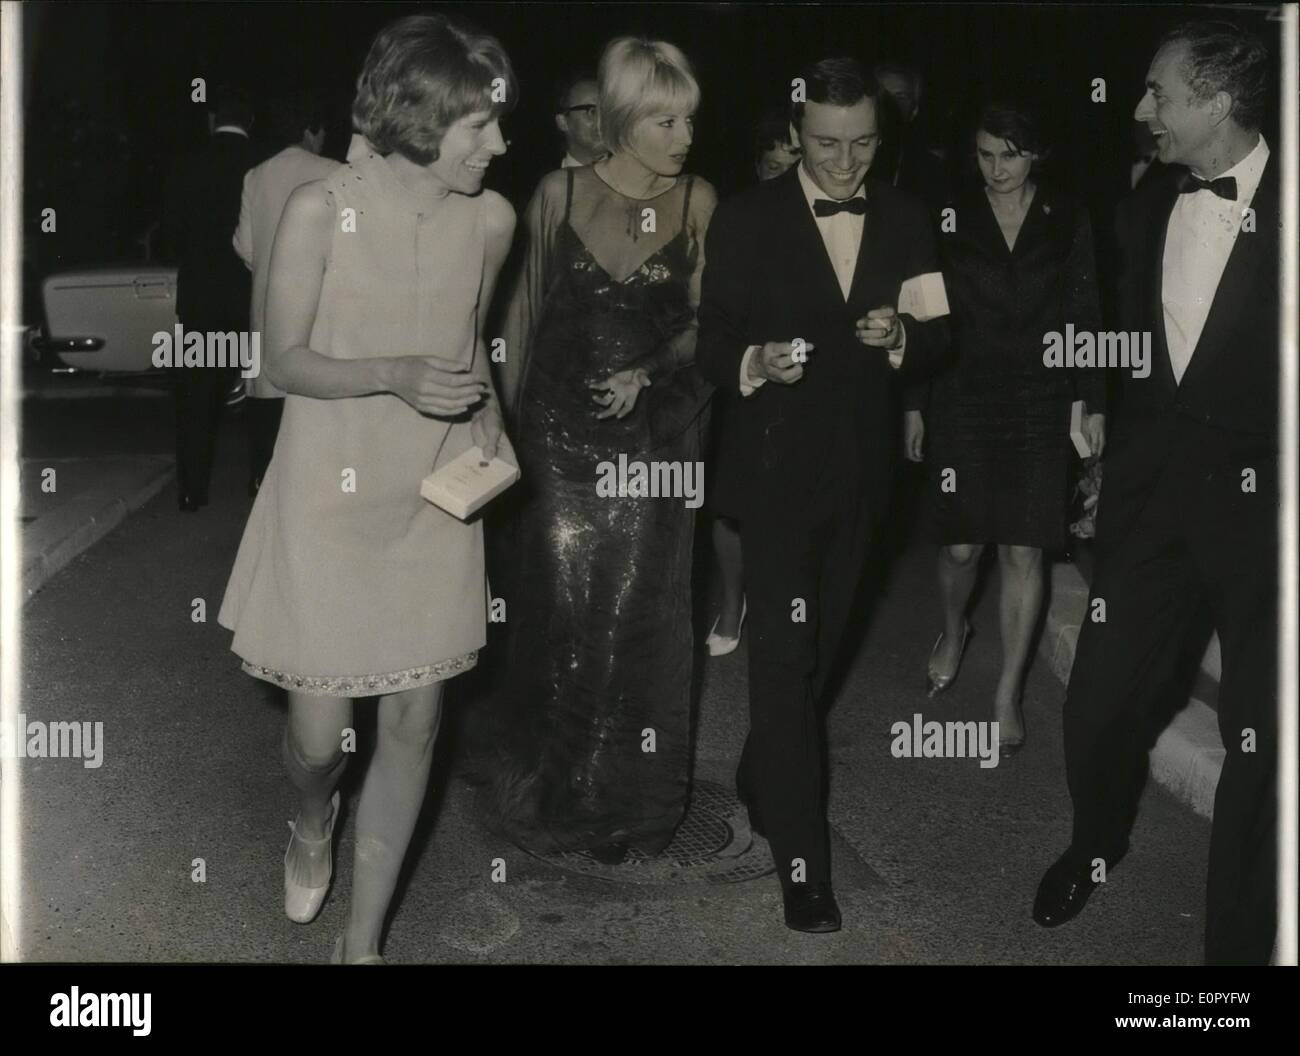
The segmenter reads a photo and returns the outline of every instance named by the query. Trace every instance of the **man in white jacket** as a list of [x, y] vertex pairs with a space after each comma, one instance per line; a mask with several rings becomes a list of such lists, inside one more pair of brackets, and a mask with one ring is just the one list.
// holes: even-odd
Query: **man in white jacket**
[[[252, 272], [251, 326], [255, 333], [265, 333], [265, 310], [271, 253], [281, 214], [290, 195], [300, 185], [327, 177], [340, 163], [318, 156], [325, 138], [323, 112], [305, 93], [292, 93], [272, 101], [272, 126], [288, 146], [246, 174], [243, 186], [240, 219], [232, 241], [236, 252]], [[285, 395], [260, 374], [247, 380], [248, 401], [246, 411], [250, 437], [250, 494], [256, 494], [273, 452]]]

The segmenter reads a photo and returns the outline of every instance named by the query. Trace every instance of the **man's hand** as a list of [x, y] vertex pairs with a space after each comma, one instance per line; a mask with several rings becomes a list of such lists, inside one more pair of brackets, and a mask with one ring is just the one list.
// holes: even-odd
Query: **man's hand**
[[793, 358], [797, 347], [805, 353], [813, 350], [814, 345], [800, 341], [797, 346], [792, 342], [767, 342], [753, 354], [749, 362], [748, 370], [752, 381], [768, 380], [788, 385], [797, 382], [803, 375], [803, 361]]
[[1084, 436], [1094, 457], [1101, 457], [1105, 444], [1105, 415], [1100, 413], [1095, 414], [1085, 413], [1083, 417], [1082, 430]]
[[923, 457], [924, 426], [922, 413], [918, 410], [907, 410], [904, 416], [904, 454], [907, 460], [915, 462], [921, 462]]
[[868, 312], [866, 316], [855, 322], [855, 334], [859, 341], [865, 345], [890, 350], [897, 349], [902, 340], [902, 327], [894, 307], [882, 306]]

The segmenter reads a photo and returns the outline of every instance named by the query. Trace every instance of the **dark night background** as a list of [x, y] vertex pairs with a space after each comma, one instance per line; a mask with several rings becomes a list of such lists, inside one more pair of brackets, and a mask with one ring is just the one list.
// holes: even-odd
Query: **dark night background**
[[[604, 42], [625, 32], [666, 39], [682, 47], [694, 63], [704, 94], [688, 169], [712, 180], [724, 196], [753, 178], [750, 125], [763, 109], [788, 101], [790, 80], [802, 62], [828, 54], [855, 54], [867, 62], [892, 56], [915, 61], [927, 79], [922, 115], [929, 138], [943, 143], [956, 117], [987, 88], [1010, 85], [1029, 91], [1049, 119], [1056, 176], [1091, 203], [1098, 224], [1127, 188], [1132, 114], [1157, 37], [1173, 23], [1191, 16], [1231, 17], [1263, 31], [1276, 54], [1277, 33], [1265, 7], [1169, 5], [973, 5], [777, 6], [706, 4], [420, 4], [356, 3], [122, 4], [27, 4], [25, 176], [27, 322], [40, 316], [32, 296], [42, 277], [60, 269], [144, 260], [142, 235], [157, 218], [167, 165], [174, 155], [199, 145], [207, 134], [205, 107], [190, 101], [192, 78], [205, 77], [209, 92], [224, 80], [243, 82], [263, 104], [267, 93], [283, 82], [311, 88], [329, 103], [330, 125], [325, 154], [342, 159], [349, 137], [348, 113], [356, 75], [375, 30], [394, 17], [421, 9], [459, 14], [499, 37], [514, 62], [521, 86], [521, 103], [505, 123], [511, 151], [493, 164], [488, 182], [522, 206], [538, 176], [558, 164], [563, 151], [549, 111], [555, 83], [571, 68], [594, 68]], [[58, 233], [40, 234], [40, 210], [57, 209]], [[1091, 102], [1092, 79], [1106, 79], [1107, 103]], [[261, 143], [268, 156], [280, 145]]]

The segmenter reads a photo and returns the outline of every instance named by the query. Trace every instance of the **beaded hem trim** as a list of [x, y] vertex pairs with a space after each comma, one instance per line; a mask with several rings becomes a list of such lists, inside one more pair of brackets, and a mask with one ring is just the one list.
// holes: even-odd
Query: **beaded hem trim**
[[323, 696], [367, 696], [392, 693], [425, 686], [444, 680], [476, 666], [477, 650], [433, 664], [396, 672], [355, 676], [329, 676], [317, 677], [289, 674], [246, 662], [241, 664], [244, 671], [253, 676], [276, 684], [288, 690]]

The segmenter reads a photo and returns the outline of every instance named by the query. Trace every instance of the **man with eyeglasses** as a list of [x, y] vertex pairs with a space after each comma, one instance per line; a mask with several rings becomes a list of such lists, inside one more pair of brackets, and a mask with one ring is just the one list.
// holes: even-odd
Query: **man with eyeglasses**
[[564, 84], [556, 99], [555, 123], [565, 139], [566, 152], [560, 167], [565, 168], [588, 165], [606, 156], [607, 152], [601, 140], [597, 118], [598, 85], [595, 79], [588, 74], [584, 73], [572, 77]]

